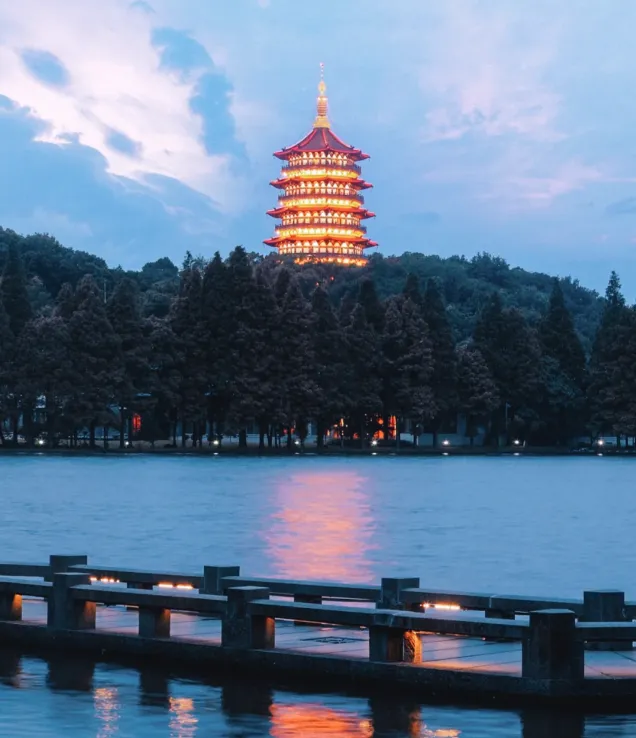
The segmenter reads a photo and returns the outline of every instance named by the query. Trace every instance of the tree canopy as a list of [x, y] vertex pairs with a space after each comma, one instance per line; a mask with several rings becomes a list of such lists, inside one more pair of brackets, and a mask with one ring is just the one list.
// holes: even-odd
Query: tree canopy
[[377, 432], [388, 438], [408, 429], [414, 434], [447, 432], [459, 412], [465, 416], [470, 439], [483, 427], [491, 443], [514, 436], [535, 444], [564, 444], [577, 435], [611, 433], [624, 438], [636, 435], [636, 310], [625, 302], [617, 275], [612, 274], [604, 299], [569, 279], [557, 280], [511, 268], [502, 260], [484, 254], [469, 260], [407, 253], [400, 257], [373, 257], [362, 270], [325, 265], [298, 266], [269, 257], [262, 259], [237, 246], [227, 258], [186, 256], [181, 269], [163, 257], [132, 273], [110, 268], [99, 258], [67, 249], [47, 235], [24, 237], [0, 229], [0, 439], [25, 434], [29, 441], [44, 431], [49, 442], [85, 429], [93, 446], [98, 428], [119, 428], [120, 443], [133, 433], [134, 418], [143, 418], [140, 432], [148, 438], [176, 438], [178, 423], [198, 445], [207, 433], [218, 440], [235, 433], [244, 447], [248, 427], [257, 430], [261, 445], [304, 443], [310, 421], [316, 425], [321, 443], [328, 437], [364, 444]]

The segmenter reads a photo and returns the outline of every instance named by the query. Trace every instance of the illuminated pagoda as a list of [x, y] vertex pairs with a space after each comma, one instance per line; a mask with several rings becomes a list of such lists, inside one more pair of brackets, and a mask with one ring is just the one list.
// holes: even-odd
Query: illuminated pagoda
[[365, 250], [378, 244], [366, 238], [366, 229], [361, 222], [375, 215], [364, 207], [364, 199], [361, 192], [373, 186], [363, 180], [357, 162], [370, 158], [367, 154], [346, 144], [332, 132], [328, 116], [328, 100], [322, 65], [317, 104], [317, 114], [312, 131], [294, 146], [277, 151], [274, 155], [285, 162], [279, 179], [270, 183], [280, 191], [278, 206], [267, 214], [282, 221], [276, 228], [276, 236], [263, 242], [277, 249], [281, 256], [293, 256], [296, 263], [336, 263], [346, 265], [363, 266], [366, 262]]

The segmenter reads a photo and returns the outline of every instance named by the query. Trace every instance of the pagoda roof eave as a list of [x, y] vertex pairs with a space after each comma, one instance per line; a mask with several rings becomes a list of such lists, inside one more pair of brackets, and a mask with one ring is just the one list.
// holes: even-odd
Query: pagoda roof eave
[[355, 244], [360, 244], [365, 248], [378, 245], [377, 243], [363, 237], [354, 237], [335, 234], [329, 234], [318, 238], [314, 236], [277, 236], [263, 241], [266, 245], [275, 246], [281, 243], [293, 241], [300, 243], [307, 241], [313, 241], [317, 240], [322, 241], [328, 240], [339, 241]]
[[295, 154], [323, 152], [345, 153], [358, 161], [370, 158], [366, 153], [347, 144], [338, 137], [330, 128], [321, 127], [319, 128], [314, 128], [302, 139], [292, 146], [273, 153], [275, 157], [284, 160]]
[[329, 204], [327, 205], [304, 205], [284, 206], [266, 211], [266, 214], [272, 217], [277, 218], [287, 212], [296, 212], [328, 208], [330, 210], [341, 212], [359, 217], [365, 219], [375, 217], [375, 213], [362, 208], [353, 209], [346, 206]]
[[[326, 175], [316, 175], [312, 176], [307, 175], [287, 177], [281, 179], [270, 181], [270, 185], [278, 189], [282, 189], [289, 184], [302, 181], [316, 181], [318, 182], [326, 180], [333, 181]], [[366, 189], [373, 188], [373, 184], [360, 179], [352, 178], [337, 180], [360, 189]], [[314, 194], [322, 195], [327, 193], [311, 193]]]

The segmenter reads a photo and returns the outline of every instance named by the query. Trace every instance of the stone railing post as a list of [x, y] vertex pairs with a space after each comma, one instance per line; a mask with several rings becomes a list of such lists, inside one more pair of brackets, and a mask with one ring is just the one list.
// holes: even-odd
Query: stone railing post
[[88, 565], [88, 556], [84, 555], [50, 555], [49, 562], [49, 575], [44, 579], [47, 581], [53, 581], [53, 575], [56, 573], [61, 573], [68, 572], [72, 566], [79, 565]]
[[380, 599], [376, 604], [377, 609], [382, 609], [403, 610], [408, 608], [401, 600], [401, 594], [402, 590], [412, 588], [418, 588], [420, 585], [420, 579], [416, 577], [411, 578], [381, 578], [381, 590]]
[[0, 621], [18, 621], [22, 619], [22, 596], [18, 594], [8, 592], [0, 593]]
[[[624, 592], [613, 590], [600, 590], [596, 591], [584, 591], [583, 615], [580, 619], [581, 622], [625, 622], [629, 620], [626, 613]], [[633, 649], [633, 643], [626, 641], [617, 641], [615, 642], [589, 642], [584, 645], [587, 650], [602, 651], [625, 651]]]
[[222, 620], [222, 646], [231, 648], [250, 649], [270, 649], [275, 647], [275, 619], [270, 617], [254, 616], [249, 611], [250, 602], [256, 600], [269, 599], [269, 589], [264, 587], [243, 586], [245, 587], [232, 587], [227, 590], [227, 608]]
[[[513, 611], [489, 607], [484, 612], [485, 618], [492, 619], [515, 620], [515, 612]], [[490, 642], [502, 642], [506, 639], [499, 639], [486, 637], [483, 641]]]
[[151, 638], [170, 638], [171, 614], [171, 610], [163, 608], [139, 606], [139, 616], [138, 633], [140, 637]]
[[233, 576], [240, 576], [240, 566], [205, 566], [202, 585], [199, 591], [201, 594], [218, 595], [223, 595], [223, 586], [222, 582], [223, 578]]
[[389, 613], [378, 613], [374, 618], [373, 624], [369, 629], [369, 657], [370, 661], [390, 662], [421, 663], [422, 659], [422, 649], [420, 637], [416, 632], [402, 628], [394, 627], [392, 623], [394, 617]]
[[48, 602], [47, 625], [52, 628], [67, 630], [81, 630], [94, 629], [96, 620], [96, 603], [76, 600], [72, 597], [72, 587], [90, 584], [90, 574], [68, 572], [66, 573], [54, 573], [53, 582]]
[[575, 612], [553, 609], [531, 612], [529, 634], [523, 643], [522, 660], [522, 677], [531, 679], [572, 680], [584, 679], [584, 655], [583, 644], [577, 640]]

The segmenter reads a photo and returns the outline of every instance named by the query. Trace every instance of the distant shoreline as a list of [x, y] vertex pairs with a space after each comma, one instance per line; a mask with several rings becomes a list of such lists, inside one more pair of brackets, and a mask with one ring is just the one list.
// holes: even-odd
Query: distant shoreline
[[73, 448], [60, 448], [52, 449], [44, 448], [4, 447], [0, 446], [0, 459], [4, 456], [51, 456], [82, 457], [177, 456], [252, 458], [267, 457], [277, 458], [306, 457], [338, 458], [347, 457], [400, 457], [404, 458], [423, 457], [556, 457], [588, 457], [597, 456], [636, 457], [636, 449], [606, 449], [601, 453], [595, 450], [577, 451], [566, 449], [541, 447], [517, 449], [513, 447], [487, 448], [482, 447], [474, 448], [465, 447], [457, 448], [406, 448], [400, 449], [379, 447], [372, 449], [332, 448], [319, 450], [314, 447], [299, 449], [290, 452], [285, 448], [260, 450], [254, 446], [239, 450], [236, 446], [225, 448], [194, 448], [136, 447], [124, 449], [114, 448], [105, 449]]

